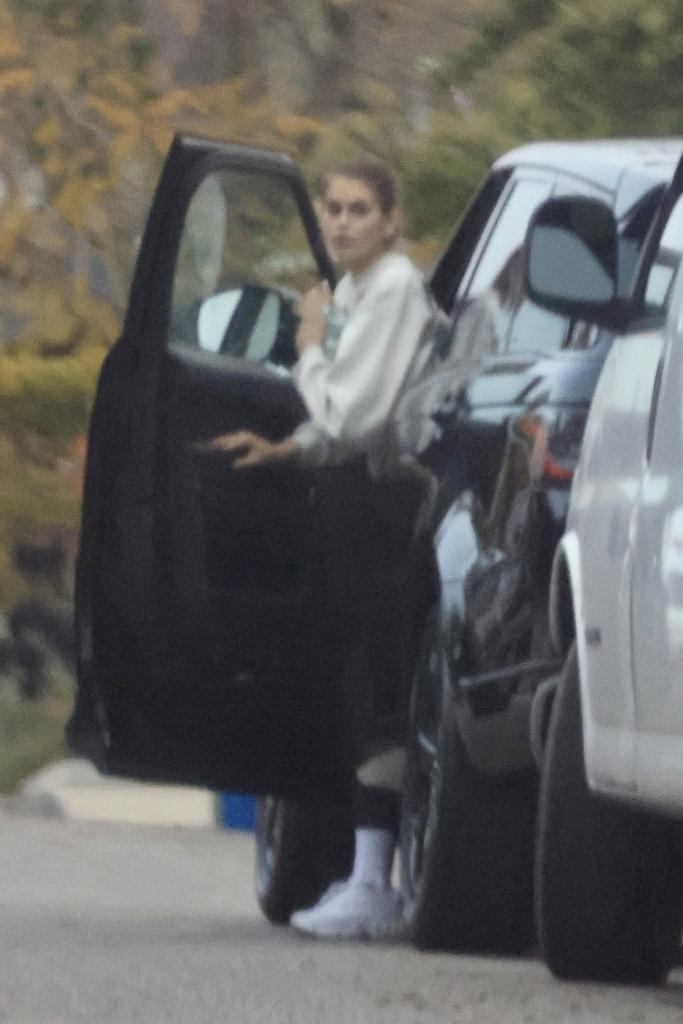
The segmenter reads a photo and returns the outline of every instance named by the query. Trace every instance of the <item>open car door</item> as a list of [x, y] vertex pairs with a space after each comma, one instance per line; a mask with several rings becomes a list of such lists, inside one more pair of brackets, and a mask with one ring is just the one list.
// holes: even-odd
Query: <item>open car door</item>
[[68, 731], [73, 748], [90, 756], [103, 771], [141, 778], [292, 795], [345, 782], [349, 770], [344, 738], [348, 731], [329, 680], [328, 644], [335, 627], [321, 616], [314, 474], [293, 464], [236, 471], [227, 454], [209, 453], [201, 446], [218, 434], [247, 428], [274, 440], [287, 436], [307, 414], [287, 369], [295, 362], [296, 297], [323, 278], [333, 284], [333, 274], [300, 173], [286, 156], [187, 138], [176, 138], [166, 163], [142, 241], [123, 333], [103, 365], [92, 419], [77, 579], [77, 627], [80, 664], [77, 706]]

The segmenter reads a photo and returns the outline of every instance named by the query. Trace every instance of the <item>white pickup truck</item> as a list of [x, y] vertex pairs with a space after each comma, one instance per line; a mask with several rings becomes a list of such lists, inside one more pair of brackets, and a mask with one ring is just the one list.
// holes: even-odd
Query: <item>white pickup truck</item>
[[609, 353], [594, 396], [573, 488], [566, 532], [555, 559], [551, 595], [552, 641], [565, 660], [557, 687], [544, 691], [553, 698], [544, 745], [536, 872], [536, 911], [543, 957], [557, 976], [646, 984], [661, 984], [679, 953], [683, 914], [683, 272], [677, 270], [683, 249], [683, 176], [680, 165], [638, 266], [629, 269], [611, 212], [595, 201], [573, 196], [549, 200], [539, 211], [527, 237], [527, 286], [531, 295], [548, 308], [618, 326], [621, 333]]

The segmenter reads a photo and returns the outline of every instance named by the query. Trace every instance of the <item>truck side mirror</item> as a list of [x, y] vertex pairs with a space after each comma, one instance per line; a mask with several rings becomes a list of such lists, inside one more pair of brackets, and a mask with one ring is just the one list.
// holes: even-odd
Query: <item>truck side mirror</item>
[[610, 327], [619, 327], [625, 318], [625, 303], [619, 296], [619, 242], [615, 218], [609, 206], [599, 200], [581, 196], [550, 198], [538, 208], [530, 223], [525, 244], [525, 287], [530, 298], [539, 305], [573, 319], [589, 320]]

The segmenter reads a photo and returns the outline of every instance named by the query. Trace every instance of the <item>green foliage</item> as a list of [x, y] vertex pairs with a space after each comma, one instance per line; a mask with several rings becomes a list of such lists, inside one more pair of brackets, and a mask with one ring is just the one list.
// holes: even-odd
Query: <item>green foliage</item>
[[69, 716], [73, 701], [73, 680], [61, 663], [54, 662], [50, 667], [50, 691], [38, 700], [30, 702], [22, 700], [11, 676], [0, 674], [0, 793], [11, 793], [22, 779], [59, 757], [65, 756], [67, 752], [64, 736], [64, 727]]
[[137, 74], [143, 73], [149, 69], [155, 53], [155, 46], [151, 39], [143, 37], [134, 37], [130, 41], [128, 49], [130, 65], [132, 71]]
[[681, 58], [683, 51], [683, 4], [678, 0], [604, 0], [599, 6], [587, 0], [556, 1], [507, 0], [496, 12], [483, 16], [470, 44], [441, 70], [441, 85], [466, 90], [476, 114], [493, 115], [516, 139], [669, 134], [679, 132], [683, 126]]
[[677, 0], [619, 0], [593, 8], [590, 30], [586, 21], [590, 8], [585, 0], [582, 4], [563, 5], [558, 11], [542, 43], [527, 58], [528, 75], [534, 89], [532, 102], [539, 131], [550, 130], [554, 119], [562, 116], [561, 129], [575, 135], [676, 133], [683, 127], [681, 60], [683, 49], [683, 5]]
[[0, 432], [19, 441], [27, 435], [39, 437], [52, 444], [56, 450], [86, 430], [94, 390], [99, 359], [85, 360], [73, 357], [50, 359], [21, 354], [16, 357], [8, 356], [0, 357]]
[[536, 139], [601, 137], [680, 134], [683, 130], [683, 4], [678, 0], [603, 0], [598, 6], [590, 0], [505, 0], [494, 9], [485, 9], [467, 43], [455, 56], [441, 64], [435, 76], [442, 93], [454, 101], [452, 111], [434, 116], [427, 132], [413, 143], [404, 162], [409, 220], [412, 233], [441, 236], [454, 211], [461, 210], [492, 159], [513, 145]]
[[134, 25], [139, 22], [140, 16], [138, 0], [121, 0], [117, 3], [113, 3], [109, 0], [12, 0], [12, 6], [18, 15], [35, 15], [56, 34], [69, 34], [75, 30], [87, 34], [99, 32], [118, 21], [124, 21]]
[[[0, 211], [0, 603], [5, 610], [31, 590], [12, 563], [11, 550], [16, 533], [57, 524], [73, 532], [79, 520], [81, 455], [74, 454], [74, 442], [85, 433], [100, 361], [118, 335], [137, 245], [164, 155], [174, 132], [181, 130], [286, 150], [298, 156], [312, 150], [321, 130], [315, 120], [291, 114], [251, 91], [241, 79], [180, 87], [168, 82], [157, 60], [155, 41], [138, 23], [138, 0], [0, 0], [0, 149], [0, 177], [4, 187]], [[184, 6], [190, 32], [195, 15]]]
[[509, 140], [489, 118], [472, 121], [463, 115], [441, 115], [433, 118], [430, 130], [407, 154], [404, 166], [404, 197], [409, 237], [418, 239], [429, 234], [444, 243], [452, 232], [454, 224], [464, 210], [495, 156], [508, 147]]
[[[36, 594], [35, 585], [20, 575], [13, 562], [12, 549], [17, 539], [29, 540], [45, 528], [57, 527], [73, 538], [79, 524], [83, 465], [83, 453], [71, 442], [59, 445], [54, 440], [32, 435], [24, 435], [19, 442], [0, 435], [0, 560], [0, 611], [9, 610], [16, 601]], [[67, 590], [72, 585], [69, 576]]]
[[522, 39], [547, 25], [551, 20], [558, 6], [557, 0], [507, 0], [507, 3], [492, 10], [486, 9], [479, 19], [469, 44], [447, 61], [436, 77], [440, 84], [447, 87], [453, 83], [463, 84], [469, 82], [471, 78], [489, 67], [494, 60]]
[[342, 0], [324, 0], [323, 7], [326, 18], [331, 30], [338, 39], [342, 41], [351, 37], [354, 29], [353, 15], [347, 3]]

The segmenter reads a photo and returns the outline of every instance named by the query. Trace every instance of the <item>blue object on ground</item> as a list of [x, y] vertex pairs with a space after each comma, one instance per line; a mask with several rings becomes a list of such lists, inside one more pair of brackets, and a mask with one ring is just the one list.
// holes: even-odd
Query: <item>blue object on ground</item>
[[253, 831], [255, 826], [255, 801], [254, 797], [242, 794], [224, 793], [219, 794], [219, 823], [224, 827], [249, 831]]

